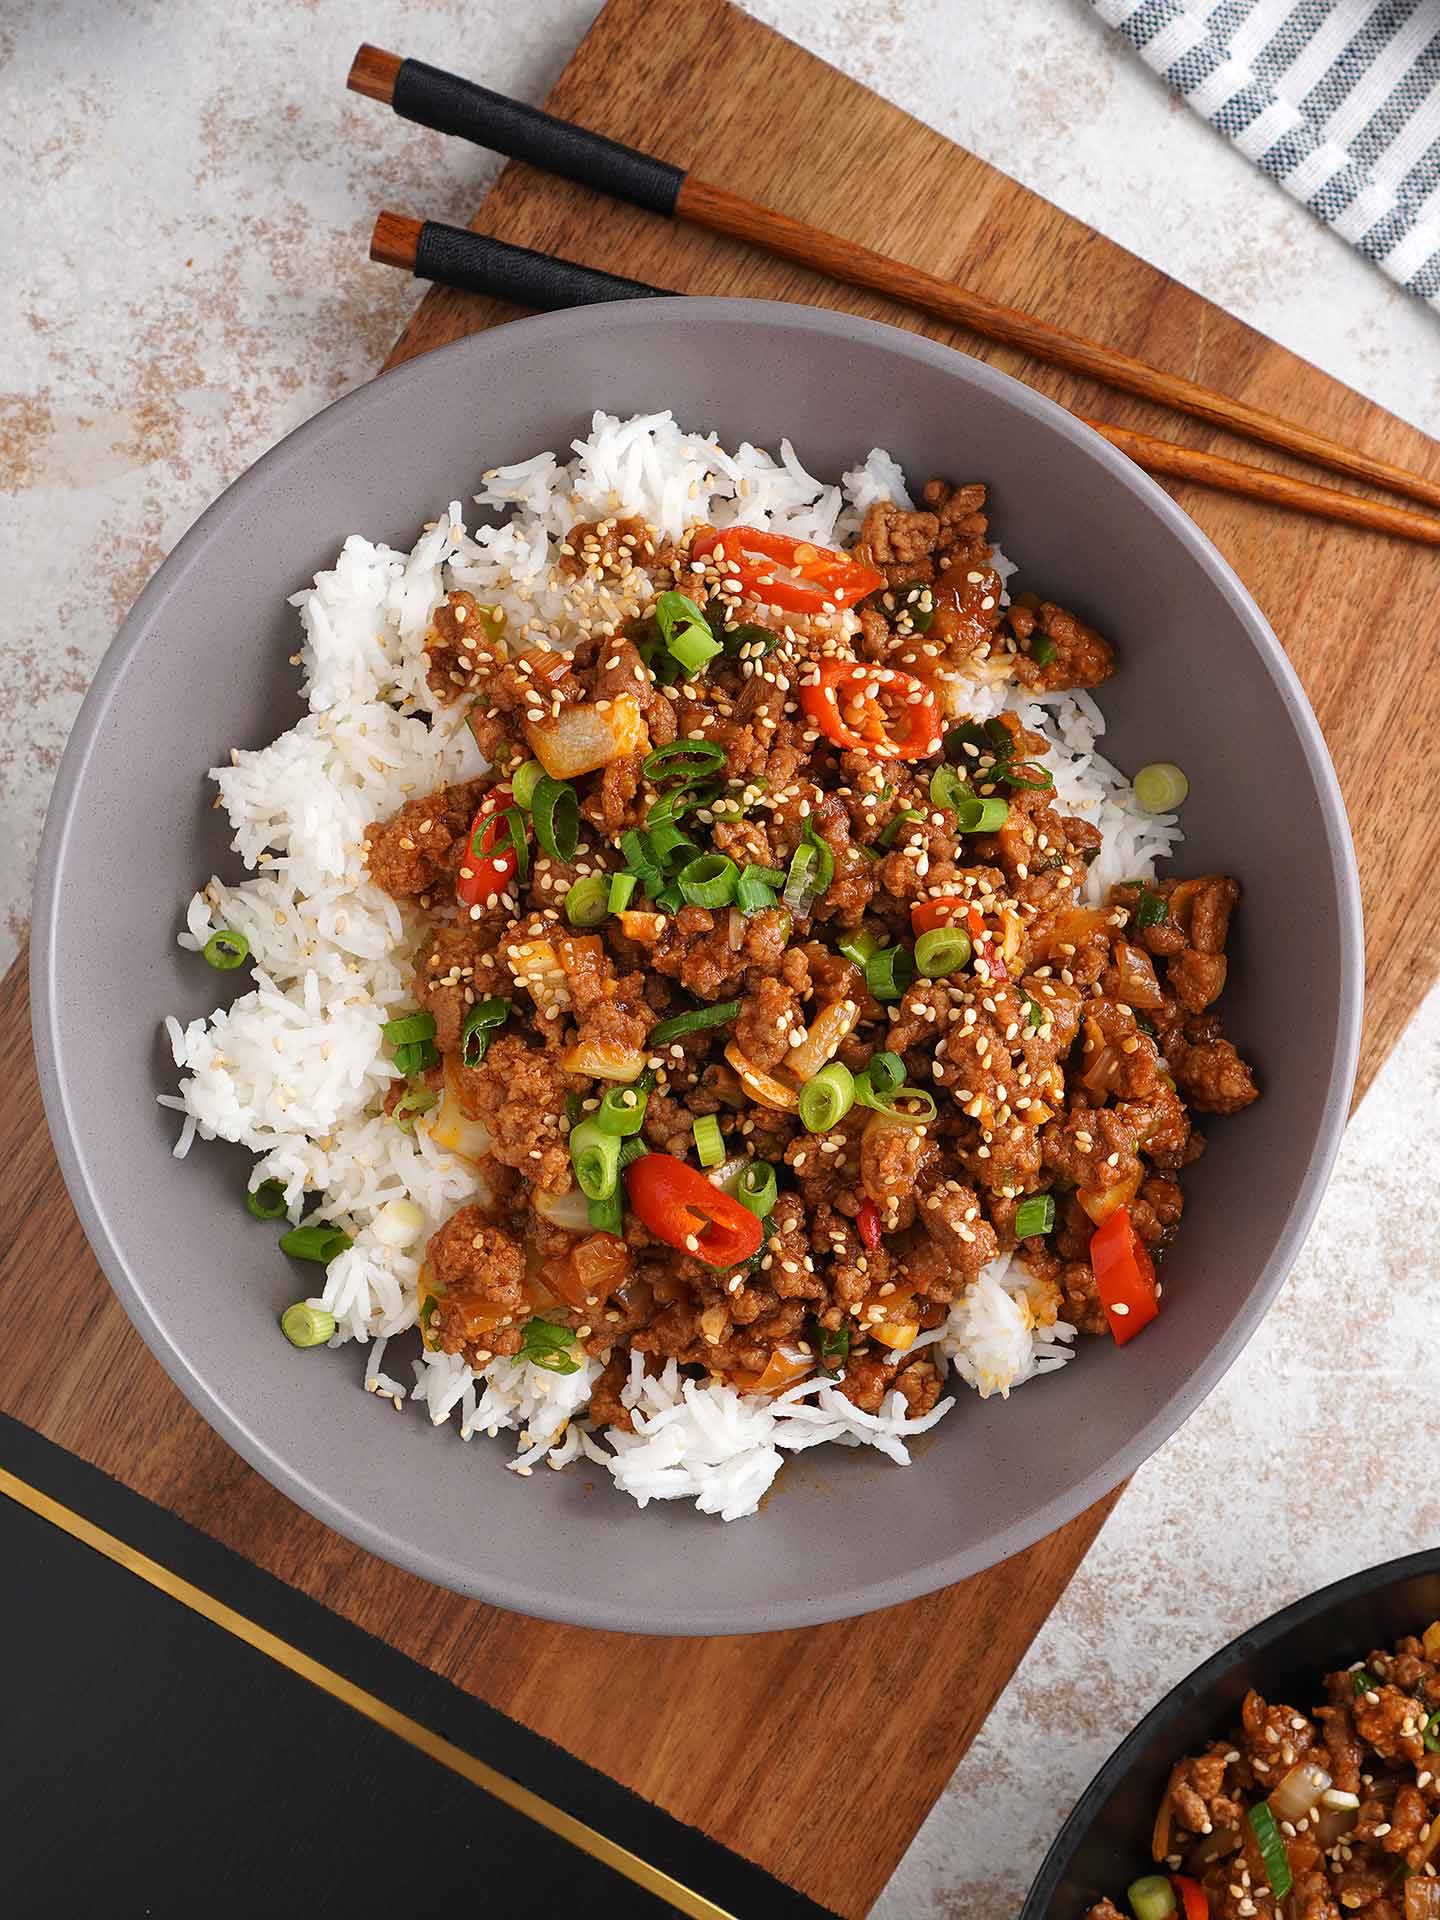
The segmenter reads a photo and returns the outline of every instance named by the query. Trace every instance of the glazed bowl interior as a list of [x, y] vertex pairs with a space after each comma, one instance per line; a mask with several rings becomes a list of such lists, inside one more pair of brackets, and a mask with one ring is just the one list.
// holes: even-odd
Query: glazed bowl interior
[[[1067, 414], [986, 366], [929, 341], [851, 317], [759, 302], [674, 299], [521, 320], [425, 357], [349, 396], [293, 434], [222, 496], [163, 565], [107, 656], [68, 747], [47, 828], [35, 914], [33, 993], [42, 1082], [64, 1172], [96, 1252], [135, 1322], [186, 1395], [250, 1462], [332, 1526], [430, 1579], [531, 1613], [628, 1630], [731, 1632], [810, 1623], [912, 1598], [1003, 1559], [1101, 1497], [1202, 1399], [1258, 1322], [1308, 1226], [1337, 1145], [1353, 1073], [1359, 1014], [1359, 904], [1344, 813], [1313, 717], [1264, 620], [1226, 565], [1162, 490]], [[876, 445], [890, 448], [917, 485], [932, 473], [989, 483], [993, 532], [1021, 568], [1018, 581], [1079, 610], [1118, 642], [1121, 671], [1104, 689], [1108, 752], [1124, 767], [1170, 758], [1191, 776], [1182, 871], [1235, 871], [1247, 894], [1232, 946], [1228, 1028], [1261, 1073], [1266, 1098], [1241, 1119], [1213, 1127], [1210, 1152], [1187, 1176], [1189, 1203], [1160, 1318], [1128, 1351], [1094, 1340], [1064, 1370], [1005, 1402], [964, 1395], [907, 1472], [870, 1453], [827, 1448], [791, 1463], [760, 1515], [730, 1527], [678, 1505], [644, 1510], [576, 1472], [523, 1479], [504, 1471], [504, 1446], [468, 1445], [361, 1392], [362, 1355], [294, 1352], [276, 1334], [275, 1316], [296, 1288], [290, 1265], [238, 1204], [248, 1156], [200, 1143], [182, 1168], [171, 1157], [174, 1121], [152, 1098], [176, 1079], [159, 1027], [167, 1011], [189, 1020], [237, 991], [173, 944], [185, 900], [212, 871], [239, 876], [205, 773], [236, 745], [262, 745], [298, 716], [295, 615], [284, 605], [355, 529], [408, 548], [420, 523], [476, 489], [482, 468], [569, 443], [597, 408], [620, 414], [669, 406], [683, 423], [773, 447], [787, 433], [812, 471], [832, 479]]]
[[1440, 1555], [1432, 1550], [1357, 1573], [1275, 1614], [1212, 1657], [1166, 1696], [1114, 1753], [1079, 1800], [1052, 1847], [1022, 1910], [1020, 1920], [1082, 1920], [1092, 1904], [1106, 1894], [1118, 1903], [1130, 1881], [1151, 1870], [1151, 1828], [1171, 1769], [1177, 1760], [1231, 1734], [1239, 1724], [1241, 1703], [1251, 1687], [1304, 1713], [1323, 1700], [1322, 1676], [1421, 1631], [1440, 1616]]

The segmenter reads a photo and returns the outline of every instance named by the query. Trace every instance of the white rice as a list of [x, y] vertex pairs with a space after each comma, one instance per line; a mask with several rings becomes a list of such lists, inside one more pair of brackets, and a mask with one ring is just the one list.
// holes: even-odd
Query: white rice
[[[311, 1304], [335, 1316], [334, 1346], [373, 1342], [363, 1384], [384, 1399], [421, 1401], [435, 1425], [458, 1418], [460, 1434], [517, 1432], [516, 1472], [586, 1458], [639, 1503], [680, 1498], [728, 1521], [754, 1512], [788, 1453], [828, 1442], [874, 1448], [904, 1466], [909, 1442], [954, 1406], [950, 1396], [918, 1420], [895, 1389], [876, 1416], [859, 1411], [827, 1378], [812, 1378], [772, 1399], [682, 1378], [674, 1362], [650, 1376], [637, 1354], [623, 1396], [636, 1430], [595, 1436], [581, 1418], [601, 1367], [589, 1357], [569, 1376], [498, 1358], [477, 1375], [461, 1358], [421, 1348], [408, 1389], [382, 1367], [386, 1342], [417, 1325], [416, 1283], [425, 1239], [475, 1193], [471, 1167], [433, 1142], [422, 1121], [409, 1136], [384, 1119], [380, 1104], [396, 1074], [381, 1045], [384, 1022], [407, 1003], [420, 921], [365, 879], [363, 830], [412, 796], [479, 770], [470, 733], [429, 691], [423, 642], [436, 606], [458, 587], [505, 607], [512, 631], [566, 645], [578, 634], [574, 602], [548, 583], [558, 543], [577, 520], [618, 512], [642, 515], [672, 537], [694, 522], [759, 524], [829, 545], [849, 538], [877, 499], [912, 505], [898, 464], [876, 448], [835, 487], [815, 479], [783, 440], [778, 459], [746, 443], [731, 452], [660, 413], [623, 420], [599, 412], [564, 463], [552, 451], [487, 473], [475, 503], [488, 514], [467, 530], [458, 500], [448, 503], [408, 554], [350, 535], [331, 568], [293, 598], [303, 632], [299, 661], [308, 713], [277, 739], [211, 770], [249, 878], [234, 887], [214, 878], [189, 901], [179, 945], [194, 952], [222, 925], [246, 935], [256, 967], [248, 991], [200, 1019], [165, 1022], [181, 1082], [161, 1103], [183, 1115], [177, 1156], [198, 1136], [241, 1142], [258, 1156], [250, 1182], [280, 1181], [292, 1222], [320, 1195], [316, 1216], [344, 1226], [354, 1244], [331, 1263]], [[1105, 846], [1088, 875], [1087, 896], [1098, 901], [1116, 880], [1148, 876], [1181, 836], [1176, 817], [1143, 813], [1126, 779], [1097, 749], [1105, 718], [1083, 690], [1017, 699], [1014, 683], [996, 674], [948, 689], [951, 707], [985, 719], [1008, 706], [1047, 740], [1058, 799], [1101, 829]], [[939, 1329], [922, 1336], [982, 1398], [1009, 1391], [1070, 1359], [1075, 1328], [1053, 1322], [1020, 1260], [1005, 1255], [985, 1268]], [[387, 1206], [411, 1201], [421, 1224], [397, 1234]]]

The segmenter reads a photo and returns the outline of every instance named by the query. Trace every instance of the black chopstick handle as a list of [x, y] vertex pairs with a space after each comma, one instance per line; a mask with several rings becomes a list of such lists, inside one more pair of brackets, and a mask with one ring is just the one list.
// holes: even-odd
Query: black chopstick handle
[[685, 172], [660, 160], [420, 61], [404, 59], [394, 79], [392, 106], [401, 116], [447, 134], [459, 135], [488, 148], [670, 217], [673, 213]]
[[413, 270], [414, 276], [505, 299], [530, 308], [549, 310], [620, 300], [656, 297], [673, 291], [611, 274], [541, 252], [512, 245], [469, 230], [427, 220], [420, 228]]

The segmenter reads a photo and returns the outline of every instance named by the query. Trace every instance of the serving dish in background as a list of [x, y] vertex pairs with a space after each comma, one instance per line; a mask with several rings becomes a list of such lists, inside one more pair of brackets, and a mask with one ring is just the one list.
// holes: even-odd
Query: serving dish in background
[[[426, 1577], [527, 1613], [634, 1631], [731, 1632], [806, 1624], [905, 1600], [997, 1562], [1078, 1513], [1125, 1477], [1205, 1396], [1256, 1326], [1309, 1226], [1337, 1146], [1354, 1071], [1360, 1012], [1360, 915], [1350, 836], [1320, 733], [1273, 635], [1235, 576], [1170, 498], [1102, 440], [1025, 386], [930, 341], [844, 315], [764, 302], [667, 299], [522, 321], [428, 355], [335, 404], [263, 458], [191, 530], [145, 592], [108, 655], [72, 734], [47, 825], [36, 904], [31, 995], [47, 1109], [65, 1177], [92, 1242], [125, 1307], [184, 1392], [249, 1461], [331, 1525]], [[597, 405], [618, 413], [669, 405], [683, 422], [770, 444], [789, 433], [812, 470], [829, 477], [867, 445], [887, 445], [909, 472], [988, 481], [994, 534], [1034, 584], [1093, 619], [1120, 647], [1120, 670], [1105, 692], [1108, 752], [1124, 766], [1170, 758], [1190, 773], [1185, 868], [1237, 870], [1246, 890], [1232, 950], [1229, 1027], [1262, 1074], [1266, 1098], [1190, 1173], [1186, 1234], [1167, 1266], [1165, 1312], [1135, 1347], [1091, 1352], [1009, 1405], [965, 1400], [908, 1472], [852, 1455], [808, 1463], [738, 1535], [689, 1511], [639, 1512], [566, 1474], [526, 1482], [504, 1472], [504, 1455], [381, 1413], [346, 1358], [318, 1367], [274, 1333], [294, 1279], [235, 1201], [249, 1156], [213, 1146], [176, 1171], [169, 1118], [150, 1103], [165, 1074], [160, 1017], [205, 1012], [216, 994], [172, 939], [195, 873], [237, 871], [203, 773], [234, 744], [267, 741], [296, 713], [286, 595], [307, 581], [351, 529], [406, 545], [464, 474], [568, 441]], [[126, 821], [126, 888], [113, 889], [116, 819]], [[90, 902], [104, 895], [107, 939], [97, 944]]]

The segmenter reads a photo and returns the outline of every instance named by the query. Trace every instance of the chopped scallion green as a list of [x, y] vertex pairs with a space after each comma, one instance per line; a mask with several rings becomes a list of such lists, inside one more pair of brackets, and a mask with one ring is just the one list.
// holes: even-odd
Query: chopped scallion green
[[661, 1022], [650, 1032], [648, 1043], [651, 1049], [660, 1047], [691, 1032], [724, 1024], [739, 1015], [741, 1001], [715, 1003], [672, 1016]]
[[854, 1104], [855, 1095], [853, 1075], [839, 1061], [832, 1061], [808, 1081], [800, 1091], [798, 1107], [802, 1124], [812, 1133], [824, 1133], [832, 1129]]
[[773, 1210], [777, 1196], [777, 1183], [775, 1171], [771, 1164], [762, 1160], [751, 1160], [740, 1172], [736, 1187], [736, 1196], [749, 1211], [763, 1219]]
[[917, 938], [914, 951], [916, 967], [920, 973], [930, 977], [940, 977], [957, 972], [970, 961], [973, 943], [965, 929], [957, 925], [950, 924], [926, 931]]
[[1138, 804], [1146, 811], [1152, 813], [1167, 813], [1178, 809], [1188, 797], [1189, 781], [1183, 770], [1173, 763], [1151, 763], [1140, 770], [1134, 778], [1133, 789]]
[[254, 1218], [264, 1221], [272, 1221], [283, 1216], [286, 1210], [285, 1190], [281, 1182], [274, 1179], [266, 1179], [258, 1187], [247, 1189], [245, 1199], [246, 1208]]
[[328, 1311], [311, 1307], [308, 1303], [298, 1302], [285, 1309], [280, 1320], [281, 1329], [287, 1340], [296, 1348], [305, 1349], [323, 1344], [332, 1337], [336, 1329], [336, 1319]]
[[1049, 1233], [1053, 1227], [1055, 1215], [1055, 1203], [1053, 1195], [1048, 1193], [1027, 1196], [1017, 1208], [1014, 1219], [1014, 1229], [1018, 1240]]
[[564, 901], [565, 915], [570, 924], [579, 927], [592, 927], [603, 923], [609, 911], [609, 883], [606, 875], [588, 874], [575, 881], [567, 891]]
[[725, 1157], [725, 1143], [718, 1118], [712, 1114], [695, 1117], [692, 1123], [692, 1130], [696, 1145], [698, 1158], [701, 1166], [707, 1168], [720, 1165]]

